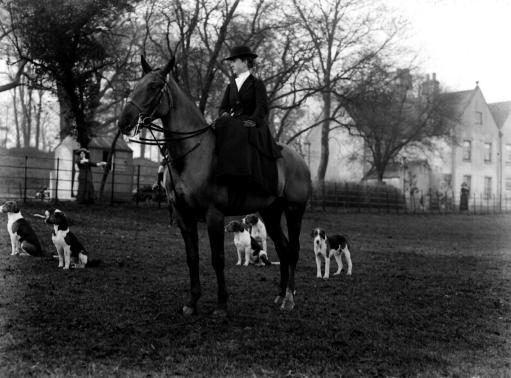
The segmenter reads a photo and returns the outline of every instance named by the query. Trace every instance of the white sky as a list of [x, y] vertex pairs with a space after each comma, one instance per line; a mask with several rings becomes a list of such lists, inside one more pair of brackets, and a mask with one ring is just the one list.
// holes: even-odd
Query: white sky
[[411, 25], [410, 36], [414, 47], [420, 50], [420, 66], [425, 74], [436, 72], [440, 84], [450, 91], [473, 89], [477, 80], [487, 102], [511, 101], [511, 0], [385, 0], [384, 2], [401, 12], [404, 17], [408, 19]]

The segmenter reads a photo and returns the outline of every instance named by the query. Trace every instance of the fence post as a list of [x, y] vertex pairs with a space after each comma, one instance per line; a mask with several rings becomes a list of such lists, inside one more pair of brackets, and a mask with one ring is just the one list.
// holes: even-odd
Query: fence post
[[27, 198], [27, 179], [28, 161], [28, 156], [25, 156], [24, 173], [24, 187], [23, 202], [26, 202]]
[[55, 204], [58, 200], [58, 192], [59, 176], [59, 172], [60, 158], [57, 158], [56, 176], [55, 185], [55, 190], [54, 201], [53, 201]]

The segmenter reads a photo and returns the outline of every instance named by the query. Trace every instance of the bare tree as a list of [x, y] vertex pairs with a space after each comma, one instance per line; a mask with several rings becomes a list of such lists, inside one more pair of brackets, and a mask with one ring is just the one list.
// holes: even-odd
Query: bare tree
[[227, 42], [229, 25], [238, 17], [237, 10], [240, 0], [235, 0], [231, 2], [224, 0], [196, 0], [187, 2], [182, 0], [176, 0], [170, 8], [166, 2], [155, 2], [146, 14], [145, 20], [147, 34], [147, 38], [144, 50], [153, 52], [162, 58], [166, 59], [175, 54], [178, 58], [178, 70], [174, 73], [178, 78], [184, 91], [197, 102], [200, 111], [204, 114], [212, 116], [213, 112], [209, 109], [210, 97], [214, 97], [213, 103], [222, 88], [217, 73], [222, 68], [218, 61], [222, 51]]
[[216, 117], [216, 109], [225, 88], [226, 77], [231, 75], [229, 67], [222, 63], [221, 56], [226, 54], [231, 47], [242, 44], [248, 45], [258, 53], [257, 74], [266, 84], [268, 93], [270, 114], [276, 138], [283, 141], [288, 136], [295, 132], [296, 119], [300, 116], [300, 108], [308, 97], [318, 91], [304, 73], [306, 64], [312, 59], [311, 46], [297, 39], [295, 35], [300, 21], [294, 17], [290, 17], [292, 9], [284, 10], [288, 5], [265, 0], [254, 1], [250, 7], [239, 8], [239, 0], [230, 1], [222, 0], [197, 0], [190, 2], [178, 0], [171, 6], [154, 3], [149, 7], [145, 17], [148, 36], [145, 40], [144, 51], [151, 51], [161, 57], [167, 57], [170, 53], [178, 55], [179, 71], [175, 72], [184, 90], [196, 101], [201, 112], [212, 119]]
[[21, 78], [24, 72], [25, 66], [28, 62], [26, 60], [22, 60], [18, 65], [18, 68], [16, 73], [14, 77], [10, 79], [9, 83], [4, 84], [0, 85], [0, 92], [8, 91], [15, 88], [20, 85]]
[[454, 107], [444, 99], [440, 90], [439, 84], [435, 77], [431, 80], [424, 81], [423, 76], [417, 75], [412, 75], [409, 69], [395, 69], [381, 64], [376, 65], [354, 84], [349, 95], [349, 99], [344, 103], [353, 123], [348, 126], [352, 135], [362, 138], [369, 153], [371, 167], [367, 174], [376, 173], [380, 183], [383, 179], [385, 169], [389, 163], [395, 160], [404, 149], [429, 148], [433, 146], [432, 140], [450, 136], [452, 121], [454, 114]]
[[342, 101], [335, 101], [343, 96], [343, 89], [359, 71], [363, 70], [370, 62], [386, 51], [401, 26], [397, 21], [386, 24], [387, 17], [373, 7], [369, 7], [369, 3], [364, 0], [322, 0], [312, 4], [305, 0], [293, 0], [297, 16], [303, 26], [302, 33], [296, 37], [309, 40], [316, 58], [310, 68], [310, 74], [320, 95], [322, 106], [321, 135], [321, 151], [317, 177], [319, 184], [323, 186], [329, 157], [329, 150], [328, 143], [332, 120], [337, 118], [342, 110]]

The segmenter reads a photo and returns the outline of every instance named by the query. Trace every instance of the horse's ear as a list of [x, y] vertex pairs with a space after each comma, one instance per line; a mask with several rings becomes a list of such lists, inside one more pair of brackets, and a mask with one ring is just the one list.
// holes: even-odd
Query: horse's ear
[[173, 55], [172, 57], [164, 68], [163, 67], [162, 74], [164, 77], [168, 75], [170, 71], [174, 68], [175, 62], [175, 58]]
[[143, 70], [144, 74], [148, 74], [147, 73], [152, 71], [152, 69], [148, 63], [143, 55], [141, 55], [141, 63]]

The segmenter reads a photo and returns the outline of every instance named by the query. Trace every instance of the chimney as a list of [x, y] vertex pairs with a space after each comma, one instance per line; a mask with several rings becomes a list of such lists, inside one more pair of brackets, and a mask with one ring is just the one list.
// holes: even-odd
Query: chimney
[[436, 78], [436, 73], [432, 73], [432, 77], [430, 80], [430, 75], [426, 73], [426, 79], [422, 86], [423, 88], [422, 93], [423, 91], [423, 95], [428, 96], [433, 96], [438, 94], [439, 92], [439, 83]]

